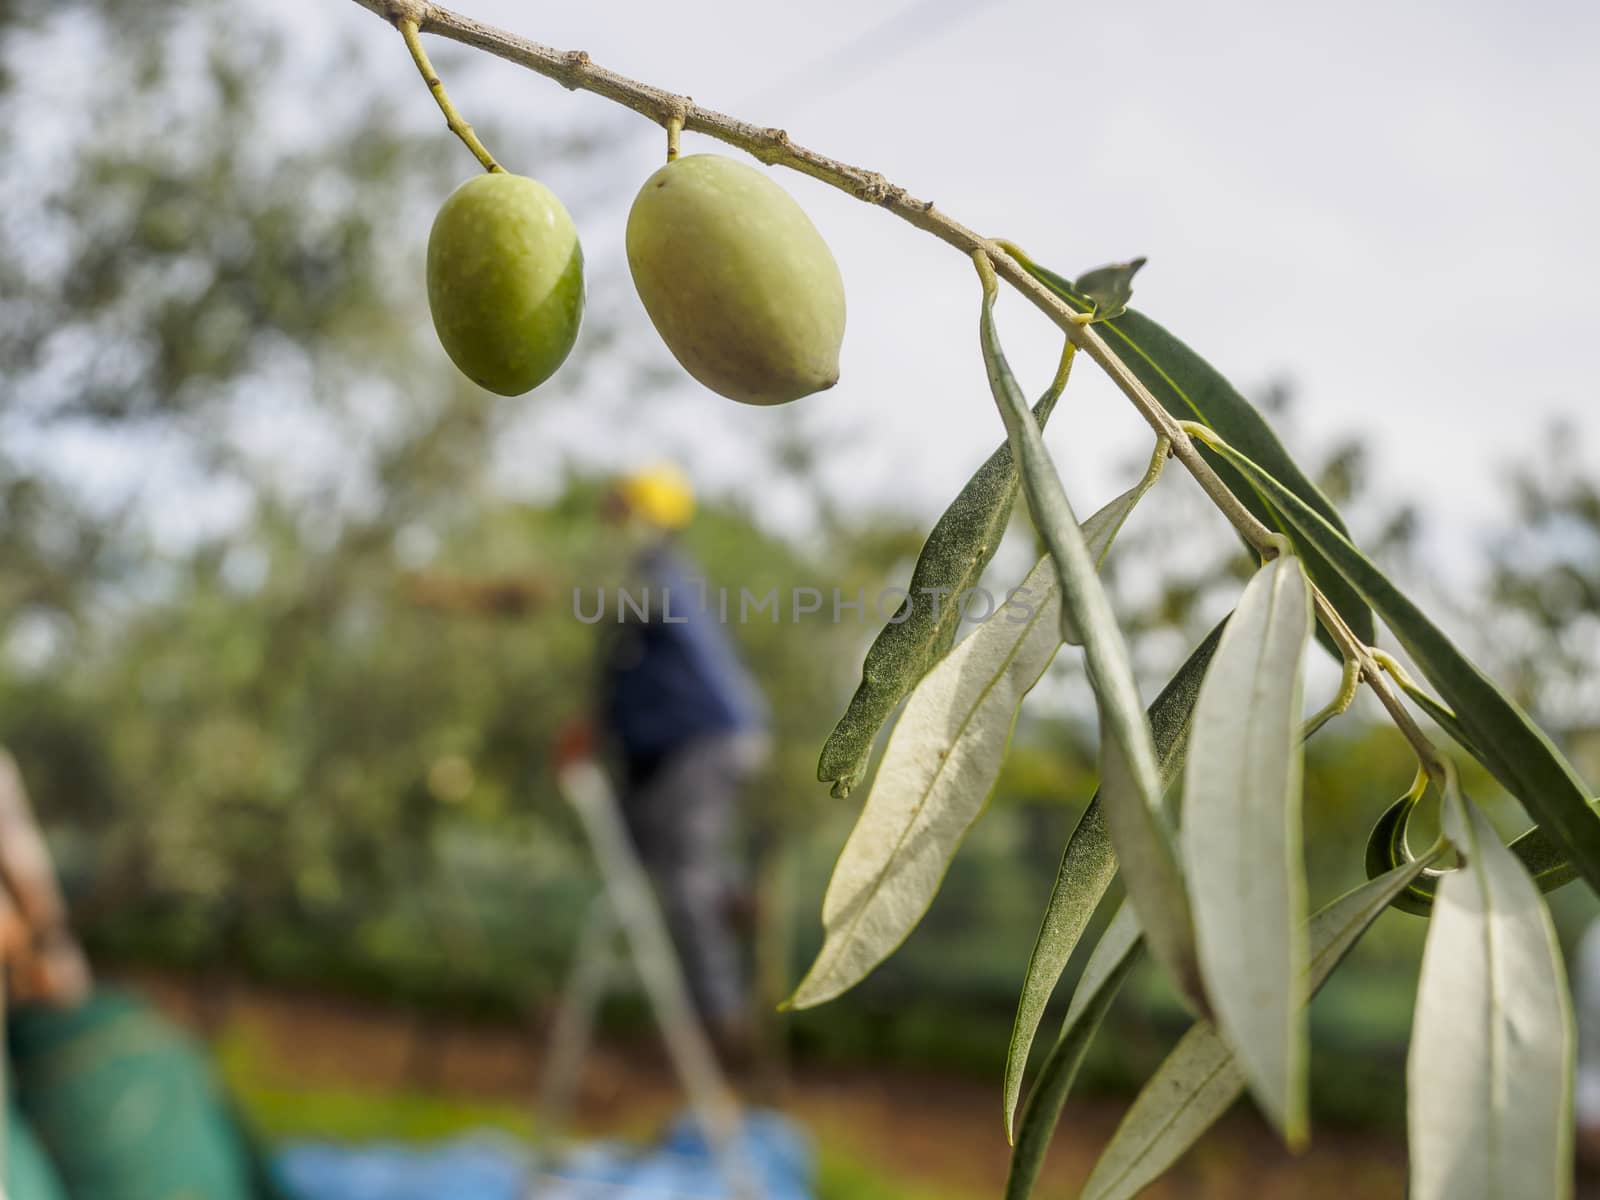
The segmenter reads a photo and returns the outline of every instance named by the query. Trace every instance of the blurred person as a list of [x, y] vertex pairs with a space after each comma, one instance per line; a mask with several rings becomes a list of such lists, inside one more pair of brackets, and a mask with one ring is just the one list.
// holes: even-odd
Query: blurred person
[[[598, 681], [591, 716], [568, 724], [562, 735], [584, 745], [597, 740], [620, 777], [620, 810], [631, 841], [655, 886], [694, 1002], [720, 1055], [732, 1065], [750, 1054], [755, 1024], [739, 929], [754, 923], [755, 903], [733, 847], [739, 795], [768, 755], [767, 712], [762, 697], [707, 604], [704, 580], [677, 538], [694, 517], [695, 497], [687, 477], [675, 466], [658, 464], [616, 479], [600, 500], [600, 516], [614, 533], [620, 577], [615, 588], [602, 587], [598, 614], [580, 613], [582, 621], [599, 626]], [[544, 578], [509, 576], [475, 581], [440, 572], [419, 572], [407, 576], [408, 596], [418, 606], [481, 618], [517, 618], [545, 609], [554, 590]]]
[[0, 960], [4, 970], [9, 1085], [6, 1089], [3, 1195], [9, 1200], [166, 1200], [179, 1196], [223, 1200], [277, 1200], [284, 1195], [218, 1082], [205, 1055], [149, 1005], [131, 995], [95, 986], [86, 957], [73, 933], [57, 875], [14, 759], [0, 748]]
[[733, 849], [740, 794], [765, 759], [768, 748], [766, 705], [707, 601], [706, 583], [676, 538], [694, 516], [694, 493], [681, 470], [660, 464], [628, 475], [614, 485], [602, 502], [602, 515], [616, 529], [630, 560], [628, 583], [618, 589], [601, 648], [597, 725], [620, 769], [622, 817], [641, 860], [655, 883], [693, 998], [724, 1061], [741, 1063], [750, 1053], [754, 1026], [749, 984], [736, 925], [753, 907]]
[[51, 856], [35, 819], [18, 767], [9, 753], [0, 748], [0, 949], [5, 965], [5, 998], [14, 1009], [37, 1004], [69, 1009], [88, 997], [92, 985], [87, 960], [68, 926], [67, 910]]

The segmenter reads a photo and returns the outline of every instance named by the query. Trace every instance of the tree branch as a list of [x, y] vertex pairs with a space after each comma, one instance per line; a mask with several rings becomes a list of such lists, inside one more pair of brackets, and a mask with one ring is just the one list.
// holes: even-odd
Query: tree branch
[[[583, 90], [605, 97], [662, 125], [702, 133], [744, 150], [765, 164], [790, 168], [881, 207], [969, 256], [981, 249], [991, 260], [997, 274], [1040, 310], [1105, 371], [1201, 487], [1211, 501], [1258, 552], [1269, 556], [1276, 551], [1273, 532], [1250, 513], [1199, 453], [1192, 439], [1094, 328], [1032, 276], [998, 245], [939, 211], [931, 200], [918, 199], [880, 174], [833, 159], [795, 143], [782, 128], [764, 127], [697, 105], [688, 97], [625, 77], [593, 62], [585, 50], [560, 51], [423, 0], [354, 0], [398, 27], [409, 20], [423, 31], [473, 47], [532, 70], [572, 90]], [[1411, 717], [1368, 651], [1320, 592], [1315, 593], [1317, 616], [1346, 656], [1360, 664], [1361, 674], [1431, 774], [1443, 783], [1441, 755]]]

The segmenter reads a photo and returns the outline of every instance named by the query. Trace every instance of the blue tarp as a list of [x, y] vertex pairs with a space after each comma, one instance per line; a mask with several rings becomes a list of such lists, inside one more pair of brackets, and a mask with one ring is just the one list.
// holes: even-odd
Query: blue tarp
[[[645, 1150], [607, 1141], [584, 1146], [551, 1163], [536, 1162], [525, 1146], [509, 1139], [474, 1136], [426, 1148], [384, 1143], [357, 1147], [307, 1142], [290, 1143], [277, 1153], [276, 1164], [285, 1189], [298, 1200], [732, 1200], [734, 1192], [692, 1117], [676, 1120], [659, 1142]], [[736, 1167], [751, 1181], [760, 1200], [811, 1200], [815, 1160], [809, 1138], [791, 1120], [772, 1112], [748, 1112], [733, 1150]]]

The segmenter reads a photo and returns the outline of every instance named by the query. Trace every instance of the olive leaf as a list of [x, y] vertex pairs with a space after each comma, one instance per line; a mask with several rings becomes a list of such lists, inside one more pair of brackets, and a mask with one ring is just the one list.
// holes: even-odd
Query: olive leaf
[[[1075, 827], [1064, 850], [1053, 888], [1027, 968], [1008, 1049], [1003, 1088], [1004, 1118], [1008, 1139], [1012, 1136], [1014, 1118], [1026, 1066], [1039, 1024], [1061, 974], [1118, 868], [1099, 795], [1095, 795]], [[1163, 786], [1171, 783], [1180, 764], [1201, 679], [1220, 639], [1225, 620], [1207, 634], [1148, 709]]]
[[[1535, 826], [1512, 840], [1507, 847], [1522, 865], [1542, 894], [1552, 892], [1577, 878], [1577, 873], [1570, 860], [1541, 827]], [[1366, 874], [1371, 878], [1412, 857], [1406, 849], [1406, 832], [1417, 803], [1417, 798], [1405, 796], [1384, 811], [1370, 833], [1365, 853]], [[1420, 916], [1431, 915], [1440, 871], [1424, 871], [1393, 903], [1401, 911]], [[1592, 800], [1590, 808], [1600, 814], [1600, 800]]]
[[1462, 866], [1441, 878], [1424, 952], [1407, 1069], [1410, 1194], [1416, 1200], [1471, 1200], [1520, 1196], [1557, 1198], [1570, 1196], [1573, 1181], [1571, 1100], [1574, 1035], [1570, 1001], [1554, 927], [1535, 886], [1478, 807], [1447, 786], [1443, 814], [1444, 831], [1462, 855]]
[[1138, 923], [1131, 905], [1124, 901], [1104, 931], [1086, 965], [1057, 1040], [1046, 1059], [1025, 1106], [1006, 1182], [1004, 1200], [1024, 1200], [1031, 1192], [1069, 1092], [1088, 1047], [1125, 979], [1138, 961], [1141, 938]]
[[[1549, 893], [1578, 878], [1578, 871], [1556, 840], [1540, 826], [1535, 826], [1511, 841], [1508, 848], [1518, 857], [1542, 893]], [[1369, 877], [1401, 860], [1395, 838], [1401, 839], [1415, 805], [1401, 799], [1384, 812], [1368, 839], [1367, 868]], [[1461, 725], [1454, 713], [1406, 676], [1396, 676], [1396, 682], [1440, 728], [1492, 774], [1493, 769]], [[1427, 916], [1431, 910], [1436, 881], [1435, 872], [1426, 872], [1396, 902], [1395, 907], [1410, 914]], [[1591, 799], [1590, 808], [1600, 815], [1600, 799]]]
[[[1263, 416], [1211, 365], [1163, 327], [1137, 311], [1131, 310], [1097, 327], [1138, 378], [1174, 417], [1199, 421], [1263, 465], [1293, 493], [1341, 533], [1346, 532], [1335, 507], [1294, 461]], [[1282, 530], [1293, 539], [1312, 579], [1363, 642], [1374, 641], [1373, 618], [1368, 606], [1313, 546], [1307, 544], [1275, 513], [1273, 505], [1217, 454], [1203, 446], [1199, 449], [1242, 503], [1264, 523]], [[1089, 312], [1094, 306], [1071, 282], [1036, 263], [1013, 244], [1002, 242], [1002, 248], [1038, 281], [1079, 312]], [[1337, 649], [1319, 629], [1319, 638], [1337, 655]]]
[[1482, 755], [1453, 712], [1407, 677], [1396, 679], [1402, 689], [1447, 735], [1476, 759], [1482, 762]]
[[[1397, 866], [1414, 860], [1407, 846], [1407, 831], [1410, 818], [1421, 798], [1420, 790], [1406, 794], [1384, 811], [1370, 833], [1364, 856], [1365, 873], [1369, 879], [1379, 877]], [[1424, 871], [1393, 899], [1392, 906], [1401, 911], [1422, 916], [1429, 915], [1440, 872], [1432, 869]]]
[[980, 318], [980, 339], [991, 388], [1013, 446], [1034, 526], [1049, 551], [1060, 583], [1065, 634], [1075, 629], [1082, 636], [1088, 675], [1099, 705], [1101, 735], [1100, 761], [1102, 806], [1129, 894], [1153, 953], [1184, 997], [1203, 1009], [1189, 905], [1162, 806], [1162, 791], [1157, 758], [1122, 635], [1079, 529], [1058, 474], [1001, 349], [993, 316], [996, 285], [988, 259], [976, 257], [985, 286]]
[[[832, 795], [844, 799], [865, 776], [873, 745], [884, 724], [899, 703], [953, 644], [962, 618], [956, 598], [979, 583], [1007, 528], [1019, 485], [1009, 442], [1003, 443], [991, 454], [935, 523], [913, 569], [907, 597], [874, 640], [864, 657], [861, 682], [820, 752], [817, 779], [833, 783]], [[1063, 367], [1034, 407], [1034, 415], [1043, 427], [1064, 389], [1071, 358], [1064, 356]]]
[[1295, 528], [1302, 543], [1314, 545], [1379, 614], [1452, 711], [1467, 739], [1479, 749], [1482, 763], [1509, 793], [1525, 804], [1551, 840], [1595, 889], [1600, 890], [1600, 821], [1590, 807], [1590, 792], [1551, 741], [1489, 677], [1467, 658], [1384, 574], [1336, 529], [1267, 470], [1235, 447], [1223, 445], [1218, 450], [1257, 486]]
[[[891, 737], [867, 800], [837, 862], [823, 902], [824, 941], [817, 958], [787, 1004], [798, 1009], [821, 1004], [854, 986], [899, 946], [925, 914], [961, 841], [986, 804], [1001, 769], [1021, 702], [1053, 658], [1062, 640], [1059, 590], [1048, 557], [1037, 564], [1007, 602], [933, 668], [913, 690]], [[1083, 523], [1083, 537], [1097, 566], [1153, 477], [1148, 473], [1137, 485], [1111, 501]]]
[[1180, 844], [1192, 903], [1202, 976], [1216, 1024], [1236, 1050], [1239, 1063], [1262, 1110], [1291, 1146], [1303, 1144], [1308, 1134], [1305, 907], [1306, 888], [1301, 836], [1302, 723], [1304, 654], [1314, 626], [1310, 585], [1298, 556], [1284, 553], [1262, 567], [1247, 585], [1207, 671], [1196, 702], [1185, 768]]
[[[1247, 1082], [1228, 1042], [1209, 1021], [1195, 1022], [1134, 1099], [1083, 1187], [1080, 1200], [1131, 1200], [1164, 1173], [1243, 1093]], [[1307, 935], [1310, 948], [1308, 991], [1314, 995], [1374, 921], [1440, 852], [1437, 848], [1429, 856], [1401, 866], [1330, 903], [1311, 917]]]
[[1125, 312], [1132, 295], [1132, 281], [1134, 276], [1147, 262], [1147, 258], [1139, 257], [1126, 262], [1114, 264], [1092, 270], [1080, 276], [1074, 285], [1074, 290], [1093, 304], [1093, 315], [1096, 323], [1120, 316]]

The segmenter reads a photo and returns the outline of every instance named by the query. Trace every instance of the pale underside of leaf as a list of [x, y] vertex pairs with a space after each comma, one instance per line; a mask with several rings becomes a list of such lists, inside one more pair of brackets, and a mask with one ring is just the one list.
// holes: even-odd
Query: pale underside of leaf
[[816, 960], [788, 1003], [796, 1008], [821, 1004], [853, 986], [900, 944], [926, 911], [962, 838], [985, 805], [999, 773], [1021, 700], [1047, 667], [1059, 645], [1059, 600], [1045, 583], [1051, 572], [1045, 563], [1024, 580], [1029, 614], [1015, 601], [997, 612], [942, 660], [915, 689], [893, 731], [868, 799], [835, 867], [823, 903], [824, 942]]
[[1553, 926], [1535, 885], [1478, 808], [1458, 796], [1445, 799], [1446, 831], [1463, 855], [1463, 865], [1440, 880], [1425, 950], [1407, 1069], [1411, 1194], [1415, 1200], [1479, 1200], [1570, 1196], [1573, 1175], [1571, 1103], [1573, 1036], [1570, 1000]]
[[1305, 883], [1301, 836], [1301, 732], [1304, 655], [1313, 627], [1310, 586], [1299, 558], [1286, 554], [1261, 567], [1244, 592], [1208, 670], [1197, 700], [1186, 761], [1181, 842], [1194, 915], [1201, 970], [1215, 1021], [1230, 1043], [1263, 1111], [1291, 1144], [1303, 1142], [1307, 1131], [1306, 1072], [1308, 1041], [1305, 1008]]
[[1001, 349], [993, 317], [993, 289], [987, 286], [980, 318], [980, 338], [991, 388], [1010, 436], [1034, 526], [1050, 553], [1060, 581], [1064, 619], [1083, 639], [1088, 677], [1096, 695], [1100, 721], [1101, 791], [1109, 829], [1127, 887], [1152, 952], [1182, 994], [1197, 1008], [1203, 1007], [1188, 901], [1162, 807], [1160, 774], [1152, 738], [1120, 628], [1082, 538], [1057, 471]]
[[[1059, 590], [1052, 564], [1042, 559], [1013, 593], [1012, 603], [986, 621], [919, 682], [897, 724], [858, 822], [841, 854], [823, 901], [824, 944], [815, 963], [789, 1002], [794, 1007], [808, 1007], [836, 997], [863, 978], [898, 947], [927, 910], [961, 841], [981, 812], [1001, 768], [1020, 701], [1046, 667], [1060, 644]], [[1090, 516], [1081, 530], [1097, 564], [1103, 560], [1119, 530], [1149, 482], [1149, 477]]]
[[[1134, 1100], [1084, 1186], [1080, 1200], [1131, 1200], [1157, 1179], [1190, 1148], [1209, 1127], [1227, 1111], [1245, 1090], [1245, 1077], [1228, 1043], [1210, 1022], [1200, 1021], [1190, 1028]], [[1365, 884], [1318, 911], [1309, 921], [1309, 992], [1318, 990], [1370, 925], [1434, 858], [1436, 854], [1404, 865]]]

